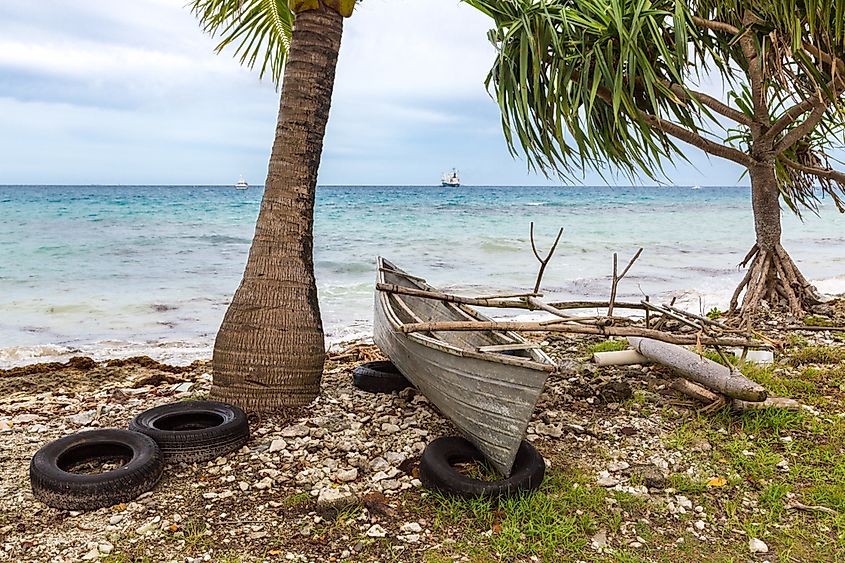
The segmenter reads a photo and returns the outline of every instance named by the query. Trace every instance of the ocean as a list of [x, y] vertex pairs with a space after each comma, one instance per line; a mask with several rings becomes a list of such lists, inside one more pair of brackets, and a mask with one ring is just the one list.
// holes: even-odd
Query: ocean
[[[529, 223], [534, 220], [538, 250], [545, 252], [561, 226], [566, 230], [545, 275], [543, 289], [548, 299], [606, 299], [609, 292], [612, 253], [619, 252], [620, 269], [640, 246], [646, 250], [619, 287], [619, 299], [641, 299], [645, 294], [658, 303], [674, 297], [692, 311], [725, 306], [742, 273], [735, 267], [754, 241], [749, 188], [739, 187], [500, 187], [319, 186], [315, 214], [314, 256], [323, 323], [330, 344], [371, 334], [375, 257], [381, 255], [437, 286], [468, 295], [531, 291], [538, 265], [530, 246]], [[263, 189], [238, 191], [229, 186], [0, 186], [0, 368], [87, 354], [97, 359], [143, 354], [175, 364], [210, 357], [214, 336], [243, 271]], [[818, 217], [807, 212], [803, 223], [790, 214], [784, 214], [784, 244], [806, 275], [825, 293], [845, 293], [845, 220], [827, 200]]]

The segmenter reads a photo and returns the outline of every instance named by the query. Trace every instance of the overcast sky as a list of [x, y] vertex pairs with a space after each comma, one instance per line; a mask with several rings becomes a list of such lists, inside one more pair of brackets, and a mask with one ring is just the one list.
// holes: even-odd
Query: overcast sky
[[[182, 0], [37, 0], [1, 0], [0, 5], [0, 184], [229, 184], [243, 174], [251, 184], [263, 183], [278, 110], [278, 94], [268, 81], [258, 81], [257, 72], [242, 68], [230, 53], [213, 54], [214, 40], [204, 35]], [[458, 166], [466, 183], [480, 185], [560, 184], [528, 173], [525, 161], [512, 159], [503, 142], [497, 108], [482, 84], [495, 55], [485, 36], [489, 25], [485, 16], [457, 0], [366, 0], [346, 22], [331, 113], [320, 174], [320, 184], [432, 184], [449, 168]], [[671, 182], [683, 185], [733, 185], [741, 182], [738, 167], [689, 149], [693, 164], [670, 171]], [[604, 185], [602, 178], [588, 171], [582, 183]]]

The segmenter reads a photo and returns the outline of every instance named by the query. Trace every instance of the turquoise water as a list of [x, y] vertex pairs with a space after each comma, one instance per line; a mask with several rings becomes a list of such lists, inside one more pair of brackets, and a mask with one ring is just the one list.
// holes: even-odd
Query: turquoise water
[[[749, 189], [729, 187], [692, 190], [687, 187], [623, 188], [468, 187], [457, 189], [422, 187], [320, 186], [315, 213], [315, 265], [326, 335], [333, 342], [370, 333], [375, 256], [382, 255], [434, 284], [471, 295], [531, 290], [537, 267], [528, 238], [529, 222], [535, 221], [539, 248], [546, 249], [561, 225], [566, 231], [546, 274], [544, 288], [550, 298], [606, 298], [613, 251], [619, 253], [622, 264], [641, 246], [646, 250], [620, 287], [620, 297], [665, 299], [672, 294], [692, 310], [725, 305], [742, 273], [734, 267], [754, 241]], [[99, 357], [144, 353], [174, 362], [209, 356], [214, 335], [242, 273], [261, 198], [260, 187], [243, 191], [217, 186], [0, 186], [0, 367], [85, 353]], [[805, 273], [823, 292], [845, 292], [845, 219], [827, 204], [819, 217], [809, 214], [803, 225], [791, 215], [784, 220], [784, 242]]]

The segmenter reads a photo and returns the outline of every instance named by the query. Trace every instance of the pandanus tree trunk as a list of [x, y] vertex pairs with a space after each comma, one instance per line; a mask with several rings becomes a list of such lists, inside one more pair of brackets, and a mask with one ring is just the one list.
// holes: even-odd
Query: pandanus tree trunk
[[324, 339], [313, 269], [313, 212], [318, 171], [329, 112], [344, 18], [336, 11], [317, 3], [317, 8], [300, 12], [296, 18], [284, 76], [278, 121], [262, 203], [243, 279], [224, 318], [216, 339], [213, 356], [214, 381], [210, 398], [239, 405], [249, 411], [270, 411], [307, 405], [318, 395], [325, 356]]
[[[780, 193], [773, 163], [761, 163], [749, 168], [752, 192], [752, 205], [755, 223], [756, 243], [740, 265], [749, 267], [746, 274], [733, 296], [730, 305], [731, 313], [738, 313], [741, 318], [747, 319], [758, 311], [762, 302], [767, 302], [771, 307], [785, 306], [793, 315], [799, 315], [821, 301], [814, 287], [806, 280], [781, 244], [781, 224]], [[739, 296], [745, 290], [741, 307], [738, 307]]]

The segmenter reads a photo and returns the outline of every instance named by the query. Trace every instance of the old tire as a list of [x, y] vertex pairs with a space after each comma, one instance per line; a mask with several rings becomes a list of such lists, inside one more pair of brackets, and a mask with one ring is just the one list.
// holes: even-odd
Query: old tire
[[239, 408], [229, 404], [212, 401], [185, 401], [152, 408], [137, 415], [129, 424], [129, 429], [146, 435], [153, 439], [159, 446], [167, 463], [191, 463], [209, 461], [238, 449], [248, 441], [250, 433], [246, 414]]
[[[155, 441], [145, 435], [121, 429], [99, 429], [70, 435], [48, 443], [36, 452], [30, 463], [30, 479], [33, 495], [39, 500], [52, 507], [67, 510], [91, 510], [130, 501], [153, 488], [160, 478], [164, 467], [163, 457]], [[68, 469], [87, 461], [113, 459], [122, 459], [125, 463], [116, 469], [96, 474], [73, 473]]]
[[428, 444], [422, 455], [419, 468], [419, 479], [425, 487], [445, 493], [469, 498], [484, 497], [506, 497], [537, 489], [543, 481], [545, 470], [545, 463], [541, 455], [530, 443], [523, 441], [517, 453], [510, 477], [495, 481], [488, 481], [473, 479], [459, 472], [453, 465], [460, 463], [479, 462], [484, 460], [484, 456], [476, 447], [463, 437], [441, 437]]
[[391, 361], [374, 361], [361, 364], [353, 370], [353, 384], [358, 388], [365, 391], [373, 393], [390, 393], [404, 389], [413, 386]]

